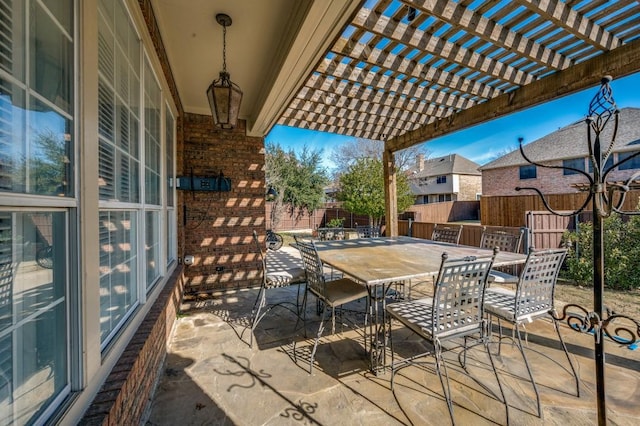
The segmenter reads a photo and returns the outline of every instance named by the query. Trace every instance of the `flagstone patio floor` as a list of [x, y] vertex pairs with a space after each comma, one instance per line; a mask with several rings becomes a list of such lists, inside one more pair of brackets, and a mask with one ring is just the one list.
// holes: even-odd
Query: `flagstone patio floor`
[[[355, 302], [348, 307], [336, 334], [322, 337], [315, 358], [313, 373], [309, 374], [309, 356], [319, 319], [313, 302], [307, 309], [307, 334], [290, 311], [278, 308], [271, 311], [255, 329], [253, 349], [249, 346], [251, 310], [259, 289], [249, 289], [184, 298], [180, 316], [177, 320], [162, 376], [155, 394], [147, 425], [392, 425], [441, 425], [451, 423], [433, 357], [424, 357], [423, 363], [401, 369], [396, 375], [392, 392], [389, 371], [375, 375], [369, 370], [362, 327], [351, 326], [350, 322], [362, 323], [363, 317], [352, 312], [364, 309], [364, 302]], [[543, 410], [542, 419], [537, 416], [535, 395], [519, 352], [509, 340], [503, 340], [501, 355], [497, 356], [498, 341], [495, 333], [490, 345], [509, 407], [510, 425], [597, 425], [594, 347], [593, 336], [572, 331], [563, 323], [562, 332], [581, 379], [581, 394], [577, 396], [572, 376], [550, 321], [536, 321], [528, 327], [527, 353], [540, 393]], [[456, 424], [464, 425], [506, 424], [505, 410], [484, 347], [479, 345], [467, 350], [467, 373], [458, 362], [459, 347], [445, 353], [452, 393]], [[608, 424], [637, 426], [640, 415], [640, 352], [607, 340], [606, 375]], [[415, 335], [395, 324], [393, 328], [395, 358], [414, 355], [431, 348]], [[268, 254], [269, 270], [286, 269], [301, 262], [296, 251], [289, 247]], [[272, 291], [270, 300], [295, 300], [297, 287], [293, 286]], [[431, 285], [430, 281], [413, 286], [412, 297], [429, 294]]]

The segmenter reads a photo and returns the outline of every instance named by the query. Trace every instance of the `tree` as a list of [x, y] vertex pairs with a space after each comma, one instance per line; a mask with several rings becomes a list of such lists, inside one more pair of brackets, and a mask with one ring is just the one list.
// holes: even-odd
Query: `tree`
[[[380, 226], [381, 220], [385, 213], [385, 202], [383, 162], [376, 158], [359, 158], [340, 177], [340, 188], [337, 199], [343, 202], [343, 207], [352, 213], [369, 216], [371, 225]], [[402, 212], [414, 203], [414, 197], [410, 189], [408, 181], [404, 174], [398, 173], [396, 182], [398, 211]]]
[[305, 211], [313, 211], [322, 204], [324, 196], [324, 187], [328, 182], [327, 173], [325, 169], [321, 167], [322, 150], [314, 151], [305, 146], [298, 156], [293, 150], [285, 151], [278, 143], [268, 143], [266, 146], [265, 167], [267, 185], [275, 190], [277, 194], [273, 202], [271, 218], [271, 227], [276, 230], [280, 220], [288, 205], [292, 213], [297, 212], [300, 216]]
[[[382, 161], [382, 157], [384, 149], [384, 142], [375, 140], [365, 139], [357, 139], [343, 144], [337, 147], [332, 153], [330, 158], [336, 165], [335, 173], [338, 179], [340, 175], [344, 173], [358, 160], [364, 158], [372, 158]], [[429, 151], [422, 145], [417, 145], [395, 152], [395, 163], [397, 170], [404, 171], [414, 164], [418, 155], [423, 155], [426, 159], [430, 155]]]

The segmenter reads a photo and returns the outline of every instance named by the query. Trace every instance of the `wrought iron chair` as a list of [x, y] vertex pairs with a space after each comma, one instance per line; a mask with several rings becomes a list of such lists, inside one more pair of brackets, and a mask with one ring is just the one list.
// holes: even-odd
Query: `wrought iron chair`
[[[498, 247], [500, 251], [519, 253], [521, 247], [524, 230], [521, 228], [518, 234], [509, 233], [504, 231], [497, 230], [489, 232], [485, 226], [481, 237], [480, 248], [491, 249]], [[490, 274], [488, 279], [489, 283], [510, 284], [515, 284], [518, 282], [517, 267], [508, 267], [511, 273], [498, 269], [493, 269]]]
[[463, 225], [454, 225], [436, 224], [432, 233], [431, 240], [436, 241], [449, 243], [458, 245], [462, 231]]
[[380, 228], [376, 226], [370, 225], [357, 225], [356, 227], [356, 231], [358, 235], [358, 238], [368, 238], [379, 237], [380, 235]]
[[[262, 263], [262, 279], [260, 289], [252, 310], [250, 345], [253, 348], [253, 339], [254, 331], [260, 322], [269, 311], [275, 307], [282, 306], [298, 316], [298, 322], [300, 318], [300, 309], [299, 298], [300, 288], [304, 282], [305, 276], [305, 272], [303, 268], [292, 268], [285, 271], [276, 271], [268, 272], [267, 267], [266, 257], [258, 238], [257, 232], [253, 230], [253, 238]], [[271, 304], [267, 304], [267, 291], [272, 289], [286, 287], [294, 284], [298, 284], [298, 291], [295, 304], [293, 302], [285, 301]]]
[[[505, 406], [508, 425], [509, 421], [508, 408], [502, 387], [488, 345], [488, 332], [483, 310], [483, 302], [487, 278], [498, 250], [495, 248], [493, 256], [448, 259], [447, 253], [443, 253], [433, 298], [388, 304], [385, 309], [389, 315], [389, 327], [391, 327], [391, 319], [395, 319], [434, 346], [434, 351], [422, 355], [434, 355], [437, 372], [447, 404], [452, 423], [454, 423], [453, 406], [449, 379], [443, 354], [443, 343], [451, 339], [464, 338], [464, 357], [459, 357], [460, 364], [466, 368], [466, 338], [476, 334], [484, 346], [490, 360]], [[390, 333], [392, 361], [391, 387], [393, 391], [395, 373], [400, 369], [415, 362], [421, 355], [402, 360], [395, 364], [392, 333]]]
[[[303, 306], [303, 311], [306, 310], [307, 297], [309, 293], [313, 294], [319, 301], [321, 306], [320, 314], [321, 318], [310, 357], [309, 372], [311, 375], [313, 368], [313, 363], [319, 340], [323, 334], [325, 322], [325, 310], [327, 306], [331, 309], [332, 331], [333, 335], [335, 332], [335, 309], [345, 304], [351, 302], [364, 298], [366, 299], [365, 320], [365, 329], [366, 327], [368, 308], [368, 292], [366, 287], [348, 278], [342, 278], [334, 280], [327, 280], [324, 270], [323, 264], [318, 255], [317, 250], [313, 241], [304, 241], [296, 238], [296, 244], [300, 252], [303, 262], [306, 275], [307, 289], [304, 299]], [[305, 325], [306, 331], [306, 315], [304, 315]]]
[[561, 335], [555, 313], [554, 302], [554, 291], [559, 271], [567, 252], [565, 249], [530, 251], [514, 292], [503, 288], [488, 288], [485, 297], [485, 310], [487, 314], [498, 319], [500, 338], [498, 354], [500, 354], [502, 335], [501, 319], [514, 325], [514, 333], [517, 338], [513, 339], [523, 357], [537, 400], [538, 417], [542, 416], [540, 397], [533, 375], [522, 344], [521, 331], [524, 325], [547, 316], [552, 320], [560, 342], [568, 361], [576, 383], [577, 396], [579, 396], [579, 379]]

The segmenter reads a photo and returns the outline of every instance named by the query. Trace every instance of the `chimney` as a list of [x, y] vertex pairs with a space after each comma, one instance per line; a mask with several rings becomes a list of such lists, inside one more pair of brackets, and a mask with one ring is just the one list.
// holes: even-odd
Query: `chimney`
[[424, 170], [424, 155], [422, 154], [418, 154], [417, 156], [416, 163], [416, 167], [418, 171], [420, 171]]

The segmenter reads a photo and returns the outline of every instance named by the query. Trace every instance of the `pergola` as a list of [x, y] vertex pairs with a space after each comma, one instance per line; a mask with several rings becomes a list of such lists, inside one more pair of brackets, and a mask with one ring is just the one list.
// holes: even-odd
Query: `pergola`
[[[230, 63], [232, 78], [246, 91], [241, 117], [247, 120], [247, 134], [263, 136], [278, 124], [384, 141], [387, 235], [398, 235], [394, 153], [419, 143], [598, 85], [605, 74], [618, 78], [640, 71], [640, 4], [635, 0], [332, 0], [301, 1], [276, 0], [256, 3], [250, 10], [239, 2], [221, 1], [212, 12], [224, 12], [260, 28], [261, 39], [277, 32], [263, 70], [249, 64]], [[200, 81], [197, 72], [202, 67], [205, 80], [221, 68], [219, 64], [200, 66], [210, 52], [198, 52], [196, 32], [184, 31], [183, 23], [197, 28], [204, 14], [211, 34], [220, 32], [204, 9], [213, 7], [208, 2], [196, 1], [189, 19], [183, 2], [172, 0], [152, 0], [186, 112], [207, 113], [203, 92], [209, 81]], [[250, 50], [252, 44], [232, 39], [234, 31], [249, 34], [240, 20], [229, 31], [229, 56], [240, 55], [245, 62], [266, 55]], [[191, 96], [186, 83], [180, 81], [180, 75], [187, 76], [203, 99]], [[181, 56], [181, 43], [192, 43], [189, 51], [195, 63]], [[604, 400], [604, 384], [599, 391], [599, 403]], [[600, 413], [599, 423], [606, 422], [605, 413]]]
[[640, 6], [637, 1], [515, 0], [511, 1], [475, 0], [424, 0], [412, 1], [368, 0], [360, 7], [288, 105], [278, 122], [285, 125], [385, 141], [385, 181], [387, 185], [387, 227], [389, 235], [397, 235], [397, 217], [393, 155], [395, 151], [596, 85], [605, 74], [618, 78], [640, 70]]

